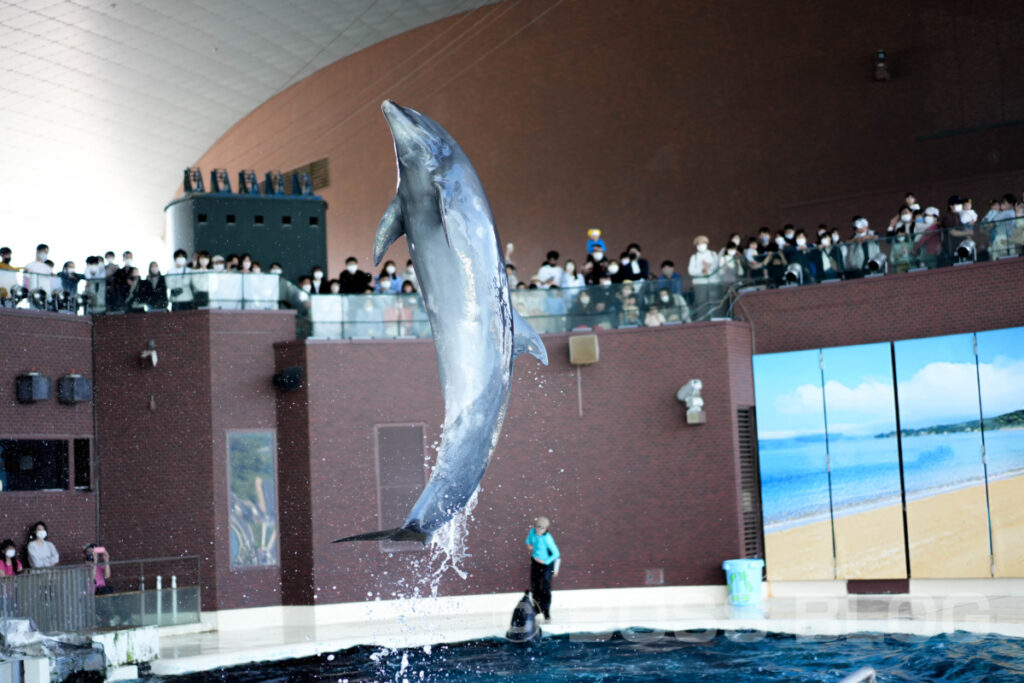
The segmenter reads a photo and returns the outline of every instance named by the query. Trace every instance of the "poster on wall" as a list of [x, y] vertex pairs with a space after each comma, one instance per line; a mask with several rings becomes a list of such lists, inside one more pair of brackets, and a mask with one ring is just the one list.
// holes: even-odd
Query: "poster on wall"
[[827, 436], [831, 468], [832, 500], [836, 553], [837, 579], [900, 579], [908, 577], [903, 527], [902, 501], [893, 380], [891, 346], [887, 343], [821, 349]]
[[820, 362], [818, 349], [792, 352], [754, 355], [753, 366], [764, 533], [766, 569], [769, 580], [800, 580], [833, 579], [835, 573]]
[[983, 436], [986, 455], [991, 517], [994, 576], [999, 577], [1024, 577], [1024, 459], [1024, 327], [982, 332], [977, 334], [977, 356], [981, 403], [984, 426]]
[[977, 374], [973, 333], [894, 342], [907, 510], [908, 541], [912, 578], [958, 578], [990, 576], [989, 537]]
[[229, 514], [231, 566], [238, 567], [274, 566], [279, 562], [276, 487], [275, 439], [273, 430], [248, 432], [229, 432], [227, 436], [228, 452]]

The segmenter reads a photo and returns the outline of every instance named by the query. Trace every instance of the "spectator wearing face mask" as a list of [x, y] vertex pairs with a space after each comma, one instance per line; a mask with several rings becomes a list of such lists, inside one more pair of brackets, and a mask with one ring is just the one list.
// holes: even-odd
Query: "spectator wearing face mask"
[[211, 257], [210, 253], [204, 250], [205, 251], [200, 251], [195, 254], [195, 261], [194, 270], [198, 272], [206, 272], [211, 270]]
[[5, 539], [0, 544], [0, 576], [13, 576], [23, 573], [23, 565], [17, 557], [16, 545], [12, 539]]
[[401, 279], [397, 272], [395, 261], [387, 260], [384, 265], [378, 276], [375, 291], [382, 293], [396, 294], [401, 292]]
[[739, 253], [737, 245], [730, 241], [720, 251], [719, 256], [721, 279], [721, 288], [727, 289], [743, 279], [746, 274], [743, 255]]
[[642, 251], [639, 243], [632, 243], [627, 246], [628, 261], [623, 265], [626, 272], [626, 279], [634, 281], [646, 280], [650, 278], [650, 268], [648, 260], [642, 257]]
[[989, 252], [993, 259], [1012, 255], [1016, 253], [1016, 244], [1013, 238], [1014, 234], [1017, 198], [1012, 194], [1006, 194], [1002, 198], [992, 200], [989, 211], [981, 221], [988, 233], [990, 247]]
[[59, 563], [59, 554], [53, 542], [47, 539], [48, 535], [47, 525], [43, 521], [39, 521], [30, 528], [29, 539], [27, 546], [30, 567], [36, 569], [54, 567]]
[[619, 284], [623, 282], [627, 279], [625, 272], [620, 264], [621, 260], [619, 261], [612, 261], [608, 262], [605, 271], [605, 273], [613, 284]]
[[119, 270], [119, 266], [116, 263], [116, 254], [112, 251], [107, 251], [104, 255], [104, 266], [107, 280], [113, 277], [114, 273]]
[[907, 224], [905, 218], [905, 214], [910, 214], [920, 209], [915, 196], [913, 192], [906, 192], [903, 203], [889, 222], [887, 229], [887, 234], [894, 234], [899, 224], [902, 223], [909, 234], [913, 226]]
[[150, 263], [147, 277], [138, 283], [137, 294], [137, 302], [149, 311], [160, 310], [166, 310], [168, 302], [167, 289], [165, 278], [160, 272], [158, 263], [154, 261]]
[[787, 254], [787, 260], [789, 264], [797, 263], [801, 268], [802, 272], [802, 281], [806, 283], [809, 282], [817, 281], [817, 272], [805, 231], [801, 229], [796, 231], [794, 238], [792, 247]]
[[414, 264], [410, 258], [407, 262], [405, 270], [401, 274], [402, 283], [404, 292], [404, 287], [405, 283], [411, 283], [415, 291], [418, 291], [419, 286], [415, 271]]
[[943, 234], [938, 222], [940, 213], [937, 207], [930, 206], [925, 209], [919, 225], [915, 226], [915, 238], [911, 253], [920, 260], [923, 265], [928, 268], [933, 268], [937, 266], [942, 255]]
[[545, 261], [541, 265], [536, 275], [542, 288], [549, 288], [552, 286], [558, 286], [563, 274], [563, 269], [558, 265], [559, 253], [554, 250], [547, 252]]
[[973, 236], [973, 231], [968, 227], [963, 226], [960, 215], [963, 208], [964, 199], [958, 195], [951, 195], [947, 203], [947, 211], [940, 217], [940, 225], [944, 233], [943, 240], [945, 260], [950, 260], [960, 242]]
[[844, 258], [841, 248], [832, 242], [832, 235], [826, 232], [819, 237], [818, 249], [811, 251], [811, 261], [814, 267], [815, 276], [818, 281], [836, 280], [842, 277], [843, 271]]
[[894, 272], [906, 272], [913, 267], [913, 257], [911, 251], [911, 244], [908, 238], [906, 229], [901, 225], [896, 230], [892, 238], [892, 242], [889, 255], [890, 266]]
[[312, 293], [316, 294], [321, 293], [328, 293], [328, 282], [324, 276], [324, 271], [322, 267], [318, 265], [314, 265], [310, 270], [311, 278]]
[[355, 256], [351, 256], [346, 259], [346, 265], [345, 270], [340, 273], [338, 278], [341, 288], [341, 294], [362, 294], [370, 284], [372, 280], [372, 276], [368, 273], [363, 271], [358, 268], [358, 261]]
[[695, 252], [690, 257], [688, 269], [693, 288], [693, 306], [695, 314], [698, 319], [705, 319], [710, 317], [720, 298], [720, 262], [717, 254], [708, 248], [709, 240], [705, 235], [698, 235], [694, 240]]
[[59, 276], [60, 285], [61, 289], [72, 295], [77, 294], [78, 283], [86, 277], [76, 272], [76, 267], [74, 261], [69, 261], [65, 263]]
[[762, 257], [767, 253], [772, 243], [772, 238], [770, 228], [763, 226], [759, 229], [757, 237], [758, 252]]
[[283, 275], [283, 269], [281, 265], [276, 262], [271, 263], [268, 273], [274, 275]]
[[300, 290], [307, 294], [314, 294], [313, 281], [312, 277], [308, 275], [302, 275], [298, 281], [298, 285]]
[[591, 293], [587, 290], [582, 290], [577, 295], [569, 309], [568, 317], [570, 329], [575, 329], [581, 327], [589, 327], [593, 326], [592, 319], [595, 313], [593, 303], [591, 299]]
[[578, 272], [576, 262], [569, 258], [565, 263], [561, 277], [558, 286], [562, 289], [578, 289], [586, 286], [584, 278], [582, 274]]
[[[173, 310], [190, 310], [195, 308], [196, 279], [193, 275], [193, 271], [188, 265], [188, 253], [183, 249], [178, 249], [173, 253], [174, 265], [166, 273], [166, 280], [162, 275], [160, 279], [163, 287], [163, 294], [165, 301], [163, 308], [166, 308], [166, 301], [168, 293]], [[142, 292], [148, 297], [149, 286], [142, 288]]]
[[847, 247], [846, 260], [844, 267], [847, 278], [859, 277], [867, 272], [869, 261], [880, 252], [875, 235], [870, 231], [868, 219], [857, 215], [852, 220], [854, 233]]
[[759, 249], [760, 243], [757, 238], [749, 238], [747, 246], [743, 253], [746, 270], [751, 278], [758, 278], [763, 277], [764, 261], [767, 253], [763, 254]]
[[903, 228], [905, 232], [909, 232], [913, 230], [913, 210], [908, 205], [902, 205], [896, 215], [890, 221], [887, 231], [887, 235], [894, 235], [898, 229]]
[[140, 293], [139, 289], [141, 280], [140, 274], [138, 268], [132, 267], [128, 269], [127, 278], [128, 289], [125, 304], [125, 308], [126, 312], [130, 312], [139, 313], [147, 310], [140, 298]]
[[226, 260], [224, 256], [218, 254], [214, 254], [211, 260], [212, 271], [216, 273], [226, 272], [227, 268]]
[[602, 241], [599, 245], [595, 245], [594, 249], [587, 255], [587, 262], [591, 267], [583, 272], [587, 285], [599, 284], [601, 278], [605, 276], [609, 265], [606, 259]]
[[681, 293], [677, 293], [665, 286], [663, 282], [659, 282], [657, 291], [655, 292], [651, 306], [657, 306], [659, 310], [665, 318], [665, 322], [690, 322], [691, 319], [689, 307]]
[[30, 290], [41, 289], [48, 295], [51, 290], [51, 286], [52, 266], [47, 265], [49, 249], [48, 245], [40, 243], [37, 247], [35, 260], [29, 263], [23, 268], [24, 276], [23, 285]]

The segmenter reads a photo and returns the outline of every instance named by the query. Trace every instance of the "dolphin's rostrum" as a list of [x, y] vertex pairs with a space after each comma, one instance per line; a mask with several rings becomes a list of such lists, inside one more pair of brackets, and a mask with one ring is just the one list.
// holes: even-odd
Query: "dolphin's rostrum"
[[398, 170], [398, 190], [381, 219], [375, 238], [374, 261], [378, 265], [388, 247], [404, 233], [434, 338], [445, 405], [443, 436], [433, 474], [402, 527], [351, 536], [338, 541], [391, 539], [428, 541], [431, 535], [465, 506], [479, 485], [498, 440], [509, 399], [512, 365], [517, 354], [528, 353], [547, 365], [547, 353], [539, 337], [511, 306], [500, 242], [480, 180], [462, 149], [442, 127], [425, 115], [387, 100], [381, 106], [393, 137]]

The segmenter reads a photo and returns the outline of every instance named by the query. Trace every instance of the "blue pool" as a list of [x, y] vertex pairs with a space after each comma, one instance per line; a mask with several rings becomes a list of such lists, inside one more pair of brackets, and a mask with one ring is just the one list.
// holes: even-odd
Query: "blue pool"
[[497, 639], [402, 650], [363, 646], [310, 658], [250, 665], [187, 676], [149, 680], [179, 683], [217, 680], [229, 683], [320, 681], [335, 683], [381, 681], [466, 683], [508, 681], [554, 682], [571, 681], [598, 682], [731, 682], [741, 681], [834, 682], [865, 665], [876, 668], [880, 682], [956, 681], [975, 682], [1020, 681], [1024, 676], [1024, 640], [962, 633], [928, 638], [871, 634], [818, 639], [758, 634], [689, 633], [673, 634], [635, 630], [612, 636], [564, 636], [545, 638], [536, 646], [519, 646]]

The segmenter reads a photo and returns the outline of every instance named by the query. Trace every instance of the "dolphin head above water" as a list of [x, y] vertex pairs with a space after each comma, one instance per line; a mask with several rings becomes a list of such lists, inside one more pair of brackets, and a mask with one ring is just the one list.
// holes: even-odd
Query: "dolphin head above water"
[[400, 106], [390, 100], [385, 100], [382, 104], [381, 108], [392, 134], [400, 178], [403, 167], [407, 173], [419, 171], [434, 172], [441, 168], [445, 161], [452, 159], [454, 141], [436, 122], [414, 110]]

